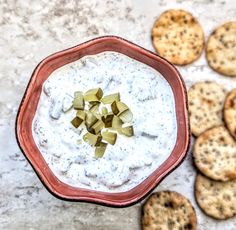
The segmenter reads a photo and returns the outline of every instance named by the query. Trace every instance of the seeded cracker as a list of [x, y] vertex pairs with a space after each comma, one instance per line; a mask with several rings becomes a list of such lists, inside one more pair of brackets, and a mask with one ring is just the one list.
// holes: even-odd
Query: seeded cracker
[[207, 43], [206, 51], [207, 59], [209, 66], [219, 73], [229, 76], [234, 77], [236, 76], [236, 22], [229, 22], [223, 25], [222, 25], [215, 30], [210, 36]]
[[142, 230], [157, 230], [176, 229], [196, 230], [197, 221], [195, 211], [188, 199], [187, 199], [180, 194], [176, 192], [166, 191], [161, 192], [153, 193], [146, 202], [143, 207], [142, 212]]
[[223, 107], [226, 91], [223, 87], [214, 82], [199, 82], [194, 85], [189, 89], [188, 94], [189, 111], [191, 131], [194, 136], [199, 136], [203, 132], [211, 127], [223, 124], [222, 117], [222, 113]]
[[214, 180], [227, 181], [231, 180], [236, 179], [236, 142], [229, 133], [227, 129], [226, 129], [224, 125], [212, 128], [206, 131], [199, 136], [196, 141], [194, 147], [193, 155], [195, 164], [200, 171], [205, 175]]
[[219, 219], [224, 220], [229, 218], [235, 215], [236, 213], [236, 181], [222, 182], [215, 181], [208, 178], [202, 175], [198, 174], [196, 178], [195, 185], [195, 196], [198, 204], [203, 211], [208, 215], [216, 219]]
[[183, 10], [168, 10], [161, 14], [154, 24], [152, 31], [152, 37], [154, 48], [156, 49], [157, 53], [176, 65], [185, 65], [190, 63], [197, 59], [201, 55], [204, 45], [204, 33], [199, 23], [190, 13]]
[[231, 134], [235, 139], [236, 141], [236, 89], [234, 89], [228, 94], [225, 100], [224, 109], [224, 118], [226, 125], [228, 129]]

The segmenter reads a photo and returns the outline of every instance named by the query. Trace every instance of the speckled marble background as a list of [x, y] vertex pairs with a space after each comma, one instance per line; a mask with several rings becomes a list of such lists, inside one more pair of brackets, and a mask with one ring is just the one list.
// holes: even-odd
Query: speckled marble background
[[[14, 133], [14, 125], [16, 112], [28, 81], [33, 70], [39, 61], [48, 55], [60, 50], [70, 47], [94, 37], [108, 34], [119, 35], [148, 49], [153, 50], [150, 39], [150, 31], [155, 18], [163, 11], [170, 8], [180, 8], [187, 9], [195, 15], [202, 25], [207, 38], [213, 28], [226, 21], [236, 19], [236, 0], [183, 0], [179, 1], [163, 0], [109, 0], [105, 1], [93, 0], [80, 0], [76, 1], [68, 0], [35, 1], [23, 0], [0, 0], [0, 46], [1, 50], [0, 61], [0, 229], [19, 229], [36, 229], [45, 230], [58, 229], [101, 230], [140, 229], [140, 203], [128, 208], [117, 209], [84, 203], [74, 203], [62, 201], [55, 198], [45, 189], [17, 146]], [[204, 215], [197, 206], [193, 194], [193, 186], [195, 175], [195, 171], [192, 165], [191, 151], [182, 165], [164, 180], [156, 190], [170, 189], [180, 192], [190, 199], [196, 209], [198, 217], [198, 230], [236, 230], [236, 217], [226, 221], [216, 221]], [[179, 69], [188, 87], [196, 81], [208, 79], [220, 82], [230, 89], [236, 86], [236, 80], [219, 75], [211, 70], [207, 65], [204, 55], [191, 65]]]

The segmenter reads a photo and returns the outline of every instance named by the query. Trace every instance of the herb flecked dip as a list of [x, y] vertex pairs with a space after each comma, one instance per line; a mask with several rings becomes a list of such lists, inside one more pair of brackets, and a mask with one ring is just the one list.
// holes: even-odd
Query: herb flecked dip
[[[175, 105], [173, 93], [169, 84], [161, 74], [149, 66], [116, 52], [104, 52], [99, 54], [90, 56], [86, 56], [77, 61], [66, 65], [54, 71], [44, 83], [37, 109], [32, 126], [34, 140], [50, 168], [59, 180], [75, 187], [86, 188], [97, 191], [112, 192], [123, 192], [131, 189], [139, 184], [144, 180], [168, 158], [172, 151], [176, 142], [177, 132]], [[98, 87], [102, 88], [105, 95], [119, 92], [124, 103], [128, 105], [133, 114], [133, 118], [134, 136], [128, 138], [119, 134], [115, 145], [108, 145], [104, 157], [96, 159], [94, 156], [94, 148], [83, 141], [82, 138], [86, 130], [83, 125], [76, 129], [70, 122], [75, 115], [74, 109], [64, 112], [72, 103], [74, 92], [79, 90], [84, 91]]]

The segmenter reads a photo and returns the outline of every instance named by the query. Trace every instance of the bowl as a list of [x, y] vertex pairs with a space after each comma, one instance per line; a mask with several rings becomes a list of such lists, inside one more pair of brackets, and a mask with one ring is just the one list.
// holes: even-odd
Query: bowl
[[[172, 171], [180, 164], [186, 155], [188, 150], [190, 138], [187, 104], [187, 99], [185, 85], [178, 71], [173, 65], [163, 58], [139, 46], [119, 37], [113, 36], [104, 36], [86, 42], [71, 48], [53, 54], [46, 58], [38, 64], [31, 77], [18, 110], [16, 121], [16, 137], [20, 148], [47, 189], [54, 195], [59, 198], [68, 200], [92, 202], [115, 207], [122, 207], [131, 205], [139, 201], [149, 193]], [[92, 190], [73, 187], [62, 182], [56, 177], [48, 166], [45, 160], [38, 149], [34, 141], [32, 133], [32, 122], [34, 117], [44, 81], [48, 78], [53, 71], [71, 62], [73, 62], [87, 55], [92, 55], [105, 51], [113, 51], [121, 53], [150, 66], [161, 73], [171, 86], [175, 100], [177, 124], [177, 139], [173, 150], [165, 162], [160, 166], [140, 184], [128, 191], [116, 193], [101, 192]]]

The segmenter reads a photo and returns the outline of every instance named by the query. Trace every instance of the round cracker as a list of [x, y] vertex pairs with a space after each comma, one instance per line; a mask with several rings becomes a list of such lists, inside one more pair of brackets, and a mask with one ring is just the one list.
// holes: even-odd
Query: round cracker
[[229, 22], [222, 25], [215, 30], [210, 36], [207, 42], [206, 51], [207, 60], [210, 67], [216, 71], [220, 73], [228, 76], [235, 77], [236, 75], [236, 22]]
[[193, 152], [194, 162], [197, 167], [202, 173], [210, 178], [215, 180], [226, 181], [236, 179], [236, 142], [229, 133], [227, 129], [223, 125], [221, 126], [215, 127], [208, 130], [201, 134], [197, 139], [195, 143]]
[[208, 215], [216, 219], [224, 220], [230, 218], [236, 214], [236, 182], [235, 180], [227, 182], [221, 182], [212, 180], [202, 175], [198, 174], [196, 178], [195, 185], [195, 196], [198, 204], [203, 211]]
[[143, 206], [142, 211], [142, 230], [154, 230], [159, 229], [157, 230], [174, 229], [185, 229], [192, 230], [196, 229], [197, 221], [195, 211], [191, 204], [189, 200], [180, 194], [176, 192], [170, 191], [163, 191], [161, 192], [153, 193], [146, 202]]
[[154, 48], [156, 49], [157, 53], [171, 62], [177, 65], [185, 65], [190, 63], [197, 59], [201, 55], [204, 45], [204, 33], [201, 26], [198, 22], [189, 12], [182, 10], [168, 10], [161, 14], [159, 18], [155, 22], [152, 29], [152, 37]]
[[224, 99], [226, 94], [226, 90], [220, 85], [214, 82], [205, 81], [207, 82], [201, 82], [197, 83], [191, 87], [188, 91], [189, 113], [190, 119], [190, 123], [191, 131], [193, 135], [198, 136], [203, 132], [211, 127], [223, 124], [222, 117], [222, 111], [224, 103]]
[[224, 120], [228, 129], [232, 136], [236, 139], [236, 89], [233, 89], [227, 96], [225, 100], [224, 107]]

